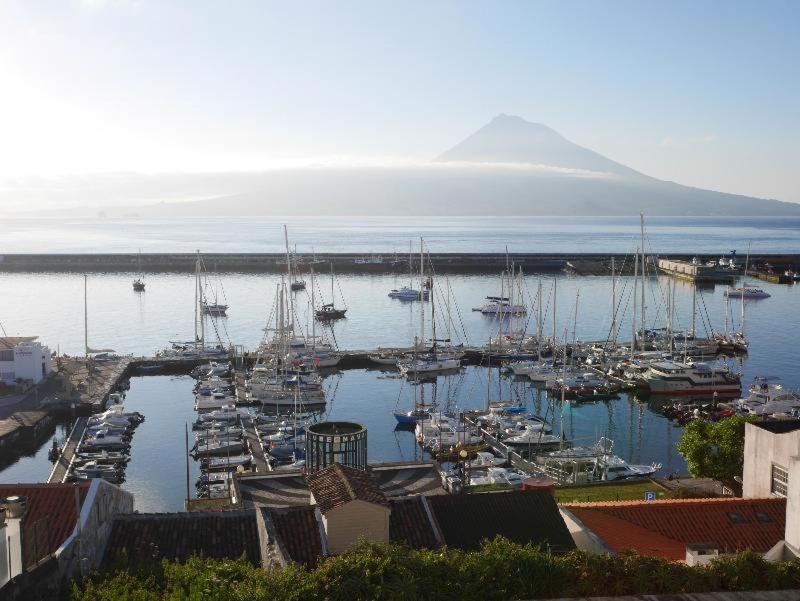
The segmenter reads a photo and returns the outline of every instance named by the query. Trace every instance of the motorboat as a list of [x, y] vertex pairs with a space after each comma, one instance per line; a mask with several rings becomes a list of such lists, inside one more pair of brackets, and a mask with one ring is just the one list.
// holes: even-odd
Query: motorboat
[[92, 449], [122, 449], [130, 447], [130, 438], [117, 434], [112, 434], [105, 430], [101, 430], [96, 432], [92, 435], [85, 438], [81, 443], [81, 449], [91, 450]]
[[741, 379], [739, 375], [730, 372], [727, 367], [713, 365], [705, 363], [697, 363], [685, 364], [672, 361], [661, 361], [652, 363], [642, 378], [651, 394], [688, 395], [700, 395], [707, 394], [732, 395], [739, 394], [741, 390]]
[[407, 301], [417, 301], [421, 299], [423, 300], [427, 300], [429, 295], [429, 291], [425, 289], [422, 293], [422, 298], [420, 291], [414, 289], [408, 286], [404, 286], [399, 289], [393, 289], [388, 293], [388, 297], [390, 298]]
[[80, 452], [76, 453], [73, 463], [76, 465], [82, 465], [88, 462], [93, 461], [99, 464], [125, 464], [130, 460], [130, 456], [128, 454], [118, 451], [108, 451], [104, 450], [97, 452]]
[[725, 291], [725, 295], [730, 298], [734, 298], [757, 299], [770, 297], [771, 295], [760, 288], [745, 283], [740, 288], [729, 288]]
[[231, 453], [241, 453], [243, 449], [243, 444], [241, 439], [223, 439], [205, 440], [196, 444], [193, 450], [195, 456], [219, 455], [223, 455]]
[[315, 311], [316, 319], [322, 321], [330, 321], [345, 318], [347, 310], [346, 308], [337, 308], [332, 304], [325, 304]]
[[538, 427], [527, 426], [521, 433], [514, 435], [502, 440], [503, 443], [510, 446], [522, 446], [551, 447], [560, 445], [565, 442], [561, 436], [545, 433], [542, 428]]
[[104, 479], [115, 482], [119, 480], [122, 474], [122, 470], [113, 465], [97, 463], [96, 461], [89, 461], [79, 467], [73, 468], [72, 473], [77, 479]]
[[497, 467], [501, 467], [507, 463], [507, 459], [503, 457], [498, 457], [488, 451], [480, 451], [475, 454], [475, 459], [470, 463], [476, 466]]
[[229, 305], [216, 303], [209, 303], [204, 301], [202, 305], [203, 313], [210, 316], [215, 317], [227, 316], [227, 310], [229, 309]]
[[392, 412], [399, 425], [412, 425], [422, 420], [430, 419], [430, 412], [426, 409], [418, 408], [414, 410], [406, 412]]
[[409, 361], [401, 361], [397, 363], [402, 375], [429, 374], [459, 370], [461, 366], [461, 359], [443, 357], [434, 355], [426, 357], [418, 357]]
[[240, 466], [246, 467], [250, 465], [252, 461], [252, 454], [242, 454], [242, 455], [206, 458], [202, 460], [202, 465], [207, 471], [228, 470], [235, 469]]
[[386, 366], [397, 367], [398, 363], [401, 359], [401, 357], [397, 355], [388, 353], [380, 353], [368, 355], [368, 359], [373, 363], [379, 365]]
[[736, 404], [738, 410], [749, 414], [776, 419], [787, 419], [797, 416], [800, 411], [800, 392], [784, 389], [781, 384], [771, 383], [766, 377], [756, 377], [753, 384], [749, 388], [750, 395], [745, 399], [739, 399]]
[[502, 316], [519, 316], [527, 314], [527, 310], [525, 306], [521, 304], [511, 303], [509, 297], [487, 296], [484, 304], [479, 307], [473, 308], [473, 311], [480, 312], [485, 315]]
[[661, 464], [640, 465], [630, 464], [613, 453], [613, 441], [604, 437], [591, 447], [576, 447], [568, 449], [562, 449], [537, 456], [536, 461], [545, 473], [560, 484], [583, 484], [595, 482], [649, 477], [661, 469]]

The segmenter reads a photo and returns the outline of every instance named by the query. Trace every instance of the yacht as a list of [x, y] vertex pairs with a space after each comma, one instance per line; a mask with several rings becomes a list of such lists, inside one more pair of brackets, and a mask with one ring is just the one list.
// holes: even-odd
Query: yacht
[[752, 299], [769, 298], [771, 295], [760, 288], [745, 283], [740, 288], [728, 288], [725, 292], [726, 296], [730, 298], [748, 298]]
[[662, 464], [640, 465], [630, 464], [623, 459], [613, 454], [613, 441], [602, 437], [595, 446], [589, 447], [577, 447], [555, 451], [537, 457], [537, 462], [546, 474], [561, 484], [579, 484], [635, 478], [645, 478], [651, 476], [662, 468]]
[[704, 363], [683, 364], [672, 361], [660, 361], [652, 363], [647, 371], [643, 374], [642, 379], [652, 394], [685, 395], [698, 395], [718, 393], [724, 395], [738, 394], [741, 390], [741, 380], [739, 375], [731, 373], [727, 367], [714, 366]]
[[408, 286], [404, 286], [399, 289], [393, 289], [388, 293], [388, 297], [394, 299], [410, 301], [416, 301], [420, 300], [420, 295], [422, 294], [422, 299], [427, 300], [429, 295], [429, 291], [424, 289], [423, 293]]
[[401, 361], [397, 364], [402, 375], [428, 374], [432, 374], [444, 372], [456, 371], [461, 368], [461, 360], [457, 358], [453, 358], [435, 355], [417, 357], [409, 361]]
[[737, 408], [741, 411], [762, 417], [770, 417], [776, 419], [788, 419], [797, 416], [800, 411], [800, 393], [784, 389], [782, 385], [769, 382], [767, 378], [761, 377], [756, 377], [753, 384], [749, 388], [750, 395], [745, 399], [737, 400]]
[[207, 315], [216, 317], [223, 316], [227, 316], [227, 309], [230, 307], [226, 304], [210, 303], [203, 301], [203, 313]]
[[330, 321], [345, 318], [347, 310], [346, 308], [337, 308], [332, 304], [325, 304], [315, 311], [316, 319], [322, 321]]
[[527, 308], [521, 304], [515, 304], [511, 303], [508, 297], [487, 296], [484, 304], [479, 307], [473, 309], [473, 311], [478, 311], [485, 315], [508, 316], [519, 316], [527, 314]]
[[521, 433], [514, 435], [502, 440], [503, 443], [510, 446], [524, 446], [547, 447], [553, 448], [560, 445], [565, 442], [560, 436], [551, 434], [546, 434], [542, 428], [535, 425], [528, 425]]

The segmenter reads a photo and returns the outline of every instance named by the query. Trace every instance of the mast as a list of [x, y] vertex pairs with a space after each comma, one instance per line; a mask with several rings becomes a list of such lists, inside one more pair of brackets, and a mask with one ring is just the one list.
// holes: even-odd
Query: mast
[[615, 265], [615, 259], [612, 255], [611, 260], [612, 293], [612, 314], [611, 335], [612, 341], [615, 345], [617, 336], [616, 307], [616, 288]]
[[644, 226], [643, 213], [640, 213], [641, 244], [641, 332], [643, 337], [644, 335], [646, 325], [645, 312], [645, 272], [646, 268], [644, 238]]
[[541, 342], [543, 325], [542, 320], [542, 279], [540, 275], [538, 279], [537, 312], [537, 341], [538, 359], [541, 363], [542, 355], [542, 346]]
[[553, 285], [553, 335], [552, 348], [553, 362], [555, 362], [556, 352], [557, 333], [556, 328], [556, 305], [557, 283], [557, 278], [554, 278]]
[[[424, 282], [424, 270], [423, 239], [421, 236], [420, 239], [420, 301], [424, 300], [425, 283]], [[419, 344], [424, 345], [425, 335], [425, 317], [424, 304], [421, 304], [420, 309], [420, 339]]]
[[573, 331], [573, 354], [574, 356], [576, 345], [576, 339], [577, 323], [578, 309], [580, 293], [580, 289], [578, 288], [576, 293], [575, 310], [574, 314]]
[[286, 224], [283, 225], [284, 233], [286, 253], [287, 267], [287, 276], [291, 285], [292, 280], [291, 273], [291, 261], [289, 245], [288, 240], [288, 233]]
[[[310, 269], [311, 287], [311, 306], [312, 316], [315, 309], [315, 286], [313, 264]], [[312, 335], [312, 344], [315, 351], [316, 340], [315, 327], [316, 319], [312, 317], [311, 321]]]
[[696, 281], [693, 277], [692, 284], [692, 289], [693, 293], [692, 300], [692, 324], [691, 329], [692, 337], [696, 339]]
[[85, 352], [85, 356], [88, 360], [89, 353], [88, 336], [88, 295], [87, 291], [88, 285], [88, 278], [87, 274], [84, 274], [84, 332]]
[[634, 283], [633, 298], [632, 329], [631, 352], [631, 361], [633, 359], [635, 352], [637, 337], [637, 303], [638, 281], [639, 250], [637, 247], [634, 259]]
[[195, 291], [194, 314], [194, 342], [196, 348], [199, 341], [199, 333], [198, 329], [200, 309], [200, 295], [199, 272], [200, 267], [199, 256], [199, 250], [197, 250], [197, 255], [195, 271]]
[[335, 305], [334, 288], [334, 272], [333, 263], [332, 260], [330, 264], [331, 272], [331, 305], [332, 309]]
[[751, 242], [748, 242], [748, 247], [745, 266], [744, 275], [742, 286], [741, 297], [741, 332], [743, 339], [745, 335], [745, 295], [744, 290], [746, 283], [747, 272], [749, 264], [749, 258]]

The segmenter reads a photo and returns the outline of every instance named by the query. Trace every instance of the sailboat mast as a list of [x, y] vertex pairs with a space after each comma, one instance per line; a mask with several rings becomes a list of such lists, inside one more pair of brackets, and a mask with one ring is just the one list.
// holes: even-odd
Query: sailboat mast
[[87, 274], [84, 274], [84, 330], [85, 352], [85, 357], [88, 359], [89, 354], [88, 337], [88, 278]]
[[291, 263], [291, 259], [289, 246], [288, 239], [288, 233], [286, 224], [284, 224], [284, 233], [286, 253], [287, 267], [287, 276], [289, 281], [291, 285], [292, 280]]
[[537, 305], [537, 342], [538, 360], [541, 361], [542, 357], [542, 333], [543, 328], [542, 317], [542, 279], [539, 275], [538, 282]]
[[633, 302], [632, 322], [631, 359], [633, 359], [635, 353], [637, 337], [637, 303], [638, 281], [639, 250], [637, 247], [634, 259], [634, 279]]
[[[312, 316], [315, 309], [315, 286], [313, 264], [310, 269], [311, 287], [311, 308]], [[316, 339], [315, 328], [316, 319], [312, 317], [311, 321], [312, 335], [312, 344], [315, 346]]]
[[611, 335], [612, 343], [616, 343], [617, 333], [616, 310], [616, 286], [615, 263], [615, 259], [612, 255], [611, 260], [612, 295], [612, 314]]
[[572, 351], [574, 356], [576, 345], [577, 340], [576, 338], [577, 324], [578, 310], [580, 294], [580, 289], [578, 288], [576, 293], [575, 310], [574, 314], [573, 331], [573, 347]]
[[556, 349], [557, 336], [556, 323], [556, 309], [557, 305], [556, 301], [557, 289], [557, 278], [554, 278], [553, 285], [553, 331], [552, 352], [553, 360], [555, 363]]
[[748, 242], [748, 248], [746, 258], [745, 268], [741, 294], [741, 333], [743, 338], [745, 334], [745, 295], [744, 290], [746, 283], [747, 272], [749, 265], [749, 256], [750, 252], [751, 242]]
[[645, 257], [644, 234], [644, 226], [643, 213], [640, 213], [641, 244], [641, 308], [641, 332], [643, 337], [644, 335], [646, 323], [645, 312], [645, 272], [646, 266]]
[[[423, 238], [420, 237], [420, 298], [421, 302], [424, 298], [425, 285], [424, 278], [424, 255]], [[420, 314], [421, 318], [420, 323], [420, 337], [419, 344], [424, 345], [425, 335], [425, 313], [424, 304], [420, 304]]]
[[691, 329], [692, 337], [695, 338], [696, 336], [696, 282], [694, 278], [692, 281], [692, 290], [693, 294], [692, 299], [692, 324]]
[[197, 255], [195, 273], [195, 291], [194, 314], [194, 343], [196, 348], [199, 341], [199, 331], [198, 331], [200, 308], [200, 295], [199, 272], [200, 265], [199, 258], [199, 250], [197, 250]]

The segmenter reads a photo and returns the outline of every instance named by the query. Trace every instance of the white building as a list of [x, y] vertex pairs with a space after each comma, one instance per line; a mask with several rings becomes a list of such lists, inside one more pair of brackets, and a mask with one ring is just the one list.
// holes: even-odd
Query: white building
[[767, 557], [773, 559], [783, 559], [800, 556], [800, 420], [781, 420], [746, 424], [743, 478], [743, 498], [786, 497], [786, 514], [785, 539]]
[[36, 337], [0, 337], [0, 383], [12, 386], [18, 379], [30, 381], [36, 384], [52, 372], [51, 353], [49, 348], [36, 341]]

